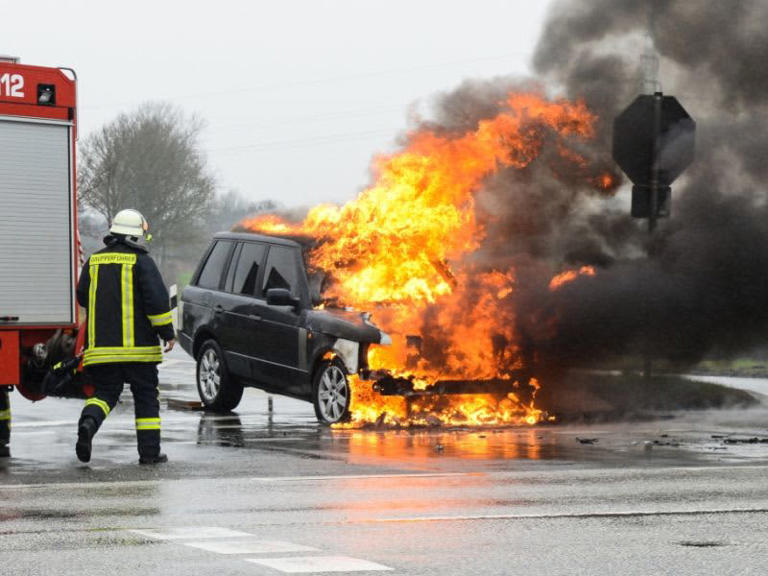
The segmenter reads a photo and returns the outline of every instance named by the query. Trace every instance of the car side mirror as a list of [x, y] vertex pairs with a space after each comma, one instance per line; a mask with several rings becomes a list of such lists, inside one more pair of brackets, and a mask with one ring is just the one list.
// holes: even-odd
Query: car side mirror
[[291, 306], [295, 308], [299, 306], [300, 300], [292, 295], [289, 290], [282, 288], [273, 288], [267, 290], [266, 295], [267, 303], [268, 305], [283, 306]]

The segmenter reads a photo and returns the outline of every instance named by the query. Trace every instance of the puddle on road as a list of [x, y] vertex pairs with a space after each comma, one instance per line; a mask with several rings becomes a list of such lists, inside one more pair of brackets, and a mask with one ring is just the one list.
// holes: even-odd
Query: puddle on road
[[557, 439], [551, 433], [532, 428], [524, 430], [516, 429], [494, 429], [479, 431], [474, 430], [406, 431], [385, 432], [361, 431], [333, 432], [331, 443], [335, 449], [340, 449], [348, 453], [351, 459], [372, 457], [396, 460], [412, 458], [420, 459], [440, 457], [493, 460], [525, 459], [530, 460], [553, 459], [561, 457], [564, 452]]
[[522, 459], [535, 460], [561, 458], [564, 452], [556, 436], [542, 428], [447, 429], [431, 430], [333, 430], [315, 424], [266, 424], [259, 418], [257, 424], [252, 417], [241, 419], [238, 415], [216, 416], [202, 414], [198, 426], [197, 443], [203, 445], [290, 452], [300, 455], [331, 458], [343, 455], [352, 461], [358, 458], [400, 460], [445, 457], [471, 459]]
[[[647, 460], [651, 455], [642, 442], [633, 442], [622, 436], [602, 433], [601, 439], [585, 446], [576, 440], [577, 432], [566, 427], [498, 428], [471, 429], [463, 428], [380, 430], [333, 430], [314, 424], [264, 426], [263, 421], [255, 425], [252, 418], [229, 416], [225, 419], [203, 415], [199, 422], [196, 444], [287, 453], [303, 458], [328, 459], [344, 459], [353, 464], [400, 463], [434, 461], [450, 459], [496, 461], [523, 460], [527, 461], [626, 460], [631, 454], [640, 454]], [[667, 443], [655, 439], [650, 441], [658, 449]], [[663, 451], [657, 450], [654, 456], [662, 458]]]
[[[186, 410], [163, 410], [163, 444], [172, 459], [166, 468], [149, 470], [137, 467], [132, 403], [128, 399], [107, 422], [96, 440], [94, 460], [89, 466], [77, 464], [72, 450], [73, 432], [56, 427], [19, 430], [11, 447], [16, 457], [0, 465], [0, 482], [60, 481], [78, 482], [135, 480], [148, 481], [170, 477], [186, 477], [221, 473], [248, 474], [261, 456], [269, 456], [269, 461], [326, 474], [336, 474], [344, 464], [395, 470], [498, 470], [542, 463], [612, 466], [655, 466], [768, 461], [768, 443], [761, 441], [768, 436], [761, 417], [768, 412], [745, 411], [687, 414], [663, 422], [542, 425], [533, 427], [384, 429], [332, 430], [317, 423], [310, 405], [296, 401], [275, 398], [273, 414], [267, 410], [266, 396], [245, 401], [239, 413], [215, 414]], [[75, 422], [80, 404], [50, 401], [50, 416], [58, 419], [69, 416]], [[113, 497], [112, 488], [103, 486], [93, 497]]]
[[373, 429], [334, 430], [318, 425], [312, 418], [284, 416], [273, 420], [265, 413], [242, 415], [199, 415], [196, 444], [283, 453], [302, 458], [325, 460], [344, 460], [352, 464], [369, 465], [430, 465], [451, 460], [498, 462], [521, 461], [598, 462], [602, 465], [625, 465], [630, 462], [646, 465], [694, 464], [768, 458], [768, 443], [751, 441], [751, 435], [746, 442], [724, 442], [729, 433], [717, 438], [709, 431], [687, 425], [677, 430], [670, 421], [608, 424], [588, 426], [562, 425], [530, 427], [469, 428]]

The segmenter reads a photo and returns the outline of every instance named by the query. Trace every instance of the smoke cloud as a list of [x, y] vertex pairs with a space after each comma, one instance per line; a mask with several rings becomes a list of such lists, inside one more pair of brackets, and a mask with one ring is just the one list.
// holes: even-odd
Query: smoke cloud
[[[672, 186], [672, 212], [650, 239], [645, 222], [629, 218], [630, 186], [622, 186], [614, 197], [600, 196], [581, 174], [563, 173], [555, 155], [543, 155], [523, 170], [506, 169], [489, 180], [477, 198], [477, 210], [488, 235], [475, 257], [488, 267], [516, 270], [515, 311], [522, 346], [539, 365], [574, 366], [613, 355], [651, 353], [653, 357], [684, 363], [694, 362], [709, 354], [733, 355], [766, 343], [768, 330], [768, 124], [764, 120], [768, 105], [768, 76], [762, 71], [768, 50], [768, 3], [750, 0], [737, 2], [655, 2], [657, 47], [664, 93], [676, 96], [697, 122], [696, 161]], [[471, 129], [482, 118], [493, 116], [507, 91], [536, 88], [583, 101], [599, 116], [596, 138], [580, 151], [597, 170], [617, 171], [610, 158], [612, 119], [640, 93], [642, 56], [651, 2], [620, 0], [562, 0], [553, 6], [534, 56], [537, 82], [505, 79], [468, 83], [440, 98], [432, 130], [459, 131]], [[554, 273], [586, 264], [596, 267], [596, 276], [584, 276], [552, 293], [546, 287]]]

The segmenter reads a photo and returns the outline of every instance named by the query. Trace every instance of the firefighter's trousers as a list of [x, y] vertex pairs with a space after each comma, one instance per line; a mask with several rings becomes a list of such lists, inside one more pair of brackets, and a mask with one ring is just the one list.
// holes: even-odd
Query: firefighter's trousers
[[0, 447], [10, 443], [11, 413], [9, 395], [8, 391], [4, 389], [0, 389]]
[[98, 429], [117, 403], [126, 382], [130, 384], [135, 406], [135, 417], [138, 451], [141, 456], [154, 457], [160, 453], [160, 427], [158, 389], [158, 372], [156, 364], [146, 363], [111, 363], [86, 367], [87, 374], [95, 389], [94, 395], [86, 401], [80, 420], [89, 417], [94, 419]]

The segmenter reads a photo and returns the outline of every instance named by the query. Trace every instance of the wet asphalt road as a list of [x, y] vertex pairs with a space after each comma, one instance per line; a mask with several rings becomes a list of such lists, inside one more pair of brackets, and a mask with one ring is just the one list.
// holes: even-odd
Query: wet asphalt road
[[768, 444], [739, 442], [768, 436], [768, 411], [764, 408], [733, 412], [692, 413], [646, 423], [483, 430], [417, 431], [331, 431], [316, 425], [311, 405], [275, 397], [273, 414], [267, 412], [267, 395], [249, 389], [235, 416], [215, 416], [184, 408], [186, 400], [194, 400], [193, 365], [180, 351], [161, 369], [164, 449], [172, 461], [155, 469], [137, 466], [132, 403], [128, 392], [96, 438], [92, 463], [83, 466], [74, 456], [75, 425], [82, 401], [51, 399], [33, 405], [14, 394], [13, 460], [0, 463], [0, 575], [206, 574], [265, 575], [361, 570], [360, 575], [386, 571], [401, 574], [768, 574]]

